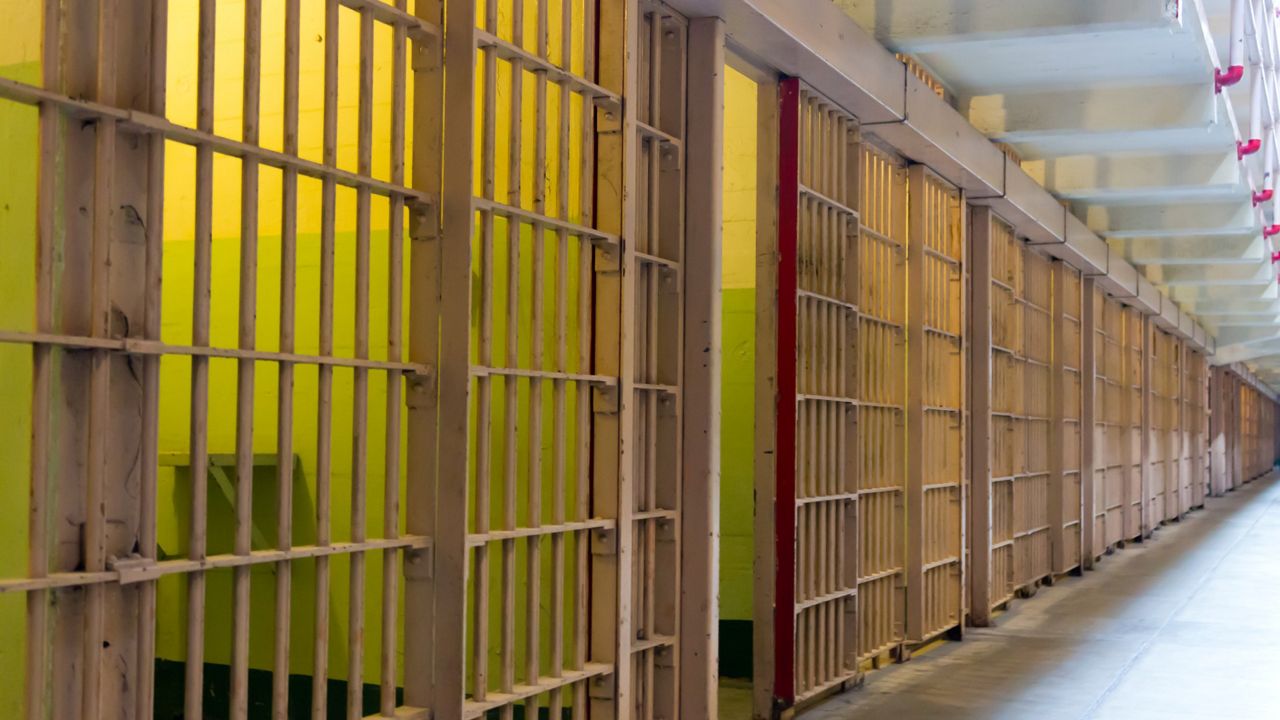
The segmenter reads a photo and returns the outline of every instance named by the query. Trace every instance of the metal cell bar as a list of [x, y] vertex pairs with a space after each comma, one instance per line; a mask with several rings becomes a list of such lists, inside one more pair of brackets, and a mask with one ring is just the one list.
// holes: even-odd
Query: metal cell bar
[[[500, 542], [501, 563], [500, 586], [499, 692], [510, 693], [515, 684], [516, 675], [515, 640], [516, 610], [516, 544], [512, 539]], [[506, 197], [508, 206], [522, 207], [523, 145], [523, 91], [525, 82], [523, 57], [517, 56], [509, 60], [510, 84], [507, 90], [509, 124]], [[502, 503], [505, 530], [518, 527], [517, 494], [519, 466], [518, 425], [519, 382], [510, 377], [503, 380], [505, 429], [503, 442]], [[507, 221], [507, 275], [505, 359], [507, 367], [520, 367], [521, 318], [520, 307], [525, 300], [521, 293], [522, 224], [509, 217]], [[524, 42], [524, 2], [514, 2], [511, 6], [511, 34], [517, 45]], [[514, 706], [509, 704], [500, 708], [500, 718], [510, 720], [514, 717]], [[536, 242], [539, 231], [536, 223], [531, 229]], [[490, 52], [489, 57], [496, 57], [497, 52]]]
[[[194, 561], [204, 561], [207, 550], [207, 487], [208, 465], [207, 427], [208, 417], [208, 357], [193, 356], [191, 362], [192, 392], [189, 452], [191, 456], [192, 501], [188, 555]], [[198, 146], [196, 152], [196, 182], [195, 255], [192, 345], [209, 346], [211, 271], [213, 150], [208, 146]], [[206, 575], [202, 571], [188, 575], [187, 646], [185, 673], [185, 716], [197, 720], [202, 717]], [[199, 7], [197, 128], [204, 133], [212, 133], [214, 106], [214, 68], [216, 9], [214, 0], [201, 0]]]
[[[242, 358], [237, 362], [235, 525], [234, 552], [244, 556], [252, 551], [252, 517], [254, 382], [255, 362]], [[238, 347], [251, 350], [255, 348], [257, 305], [258, 185], [258, 163], [252, 157], [242, 160]], [[237, 566], [233, 574], [231, 685], [230, 711], [233, 718], [247, 718], [250, 620], [250, 576], [248, 566]], [[245, 142], [254, 145], [258, 144], [261, 58], [261, 0], [248, 0], [245, 5], [242, 135]]]
[[[278, 365], [277, 408], [277, 525], [276, 548], [284, 552], [292, 548], [293, 472], [294, 363], [286, 361]], [[279, 348], [281, 353], [291, 353], [295, 350], [298, 211], [298, 171], [286, 166], [282, 173], [280, 276], [280, 321]], [[272, 713], [278, 717], [287, 715], [290, 661], [292, 562], [281, 561], [276, 566], [272, 679]], [[300, 0], [285, 0], [283, 152], [291, 156], [298, 155], [300, 38]]]
[[[525, 540], [525, 661], [522, 673], [526, 684], [536, 685], [542, 676], [541, 602], [543, 590], [542, 573], [542, 533], [535, 532], [543, 524], [543, 412], [544, 380], [531, 378], [529, 385], [528, 445], [526, 507], [526, 525], [535, 531]], [[545, 366], [544, 318], [545, 310], [545, 253], [546, 233], [539, 223], [532, 226], [531, 247], [530, 366], [539, 370]], [[548, 215], [546, 198], [548, 114], [546, 72], [533, 67], [535, 97], [534, 166], [533, 208], [538, 215]], [[548, 26], [548, 0], [540, 0], [535, 11], [534, 28], [536, 55], [549, 63]], [[537, 716], [541, 700], [535, 695], [525, 702], [525, 717]]]
[[[396, 708], [397, 658], [400, 635], [399, 596], [400, 592], [399, 569], [403, 556], [393, 550], [382, 553], [381, 624], [381, 644], [379, 660], [379, 708], [383, 716], [393, 716]], [[383, 535], [391, 539], [399, 536], [401, 472], [402, 385], [399, 377], [389, 377], [386, 384], [383, 510]], [[387, 304], [387, 358], [398, 363], [403, 356], [404, 201], [394, 196], [389, 205]], [[392, 183], [404, 185], [407, 80], [406, 29], [397, 24], [392, 30], [391, 115], [389, 161]], [[396, 10], [406, 13], [407, 0], [396, 0]]]
[[[563, 677], [566, 666], [565, 629], [571, 609], [565, 590], [567, 573], [567, 541], [579, 542], [582, 535], [555, 533], [550, 538], [551, 583], [549, 631], [551, 643], [550, 654], [550, 676], [557, 679]], [[568, 522], [568, 457], [570, 453], [568, 428], [567, 383], [564, 379], [553, 379], [552, 384], [552, 498], [551, 524], [560, 525]], [[563, 228], [555, 228], [554, 341], [553, 368], [563, 373], [570, 369], [569, 326], [569, 236]], [[566, 223], [570, 216], [570, 184], [571, 90], [567, 84], [559, 84], [558, 92], [557, 156], [555, 160], [556, 178], [555, 192], [557, 217]], [[573, 12], [562, 4], [559, 55], [561, 64], [568, 66], [573, 54]], [[566, 695], [564, 686], [558, 686], [549, 693], [548, 710], [552, 717], [563, 718]], [[549, 58], [549, 48], [545, 46], [548, 21], [546, 16], [548, 1], [539, 2], [540, 53]], [[545, 72], [539, 80], [540, 98], [546, 98]]]
[[[350, 504], [352, 541], [362, 542], [367, 535], [368, 456], [368, 371], [363, 368], [355, 368], [353, 380], [351, 495]], [[364, 682], [365, 589], [366, 555], [358, 552], [351, 555], [349, 565], [348, 632], [347, 644], [348, 660], [346, 710], [349, 718], [361, 717]], [[369, 354], [370, 254], [370, 194], [367, 188], [357, 189], [356, 206], [354, 349], [358, 358], [367, 358]], [[372, 171], [373, 56], [374, 52], [373, 15], [366, 10], [359, 13], [357, 128], [357, 173], [368, 176]]]
[[[473, 609], [472, 614], [471, 696], [474, 701], [485, 702], [489, 689], [489, 594], [490, 576], [488, 547], [477, 547], [474, 553]], [[490, 496], [492, 425], [491, 416], [492, 381], [481, 377], [476, 384], [476, 462], [475, 508], [472, 523], [473, 532], [482, 533], [490, 530]], [[492, 201], [496, 191], [496, 168], [497, 56], [491, 49], [483, 49], [483, 107], [480, 168], [483, 197]], [[494, 254], [494, 214], [476, 205], [481, 214], [480, 247], [480, 310], [478, 349], [478, 362], [485, 366], [492, 365]], [[485, 0], [485, 27], [496, 35], [497, 21], [497, 1]], [[465, 335], [454, 340], [467, 339]], [[470, 242], [461, 238], [457, 242]]]
[[[319, 546], [331, 543], [332, 407], [333, 368], [321, 365], [318, 369], [318, 402], [316, 477], [316, 541]], [[320, 296], [319, 301], [319, 353], [330, 356], [333, 352], [336, 197], [336, 186], [332, 176], [322, 179]], [[326, 555], [315, 559], [314, 639], [312, 665], [312, 713], [319, 718], [327, 713], [327, 687], [328, 683], [330, 562]], [[338, 105], [339, 0], [325, 0], [323, 122], [322, 158], [326, 166], [335, 167], [337, 159]]]

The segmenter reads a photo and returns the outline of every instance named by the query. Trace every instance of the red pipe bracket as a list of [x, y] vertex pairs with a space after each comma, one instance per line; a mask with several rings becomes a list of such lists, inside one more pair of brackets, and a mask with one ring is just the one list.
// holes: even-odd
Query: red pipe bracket
[[1253, 193], [1252, 199], [1252, 203], [1254, 207], [1259, 205], [1272, 199], [1274, 194], [1274, 189], [1265, 189], [1261, 191]]
[[1263, 238], [1269, 238], [1278, 234], [1280, 234], [1280, 224], [1274, 224], [1268, 227], [1264, 227], [1263, 232]]
[[1237, 141], [1237, 150], [1238, 160], [1242, 160], [1246, 156], [1254, 154], [1261, 148], [1262, 140], [1254, 137], [1246, 142]]
[[1240, 82], [1244, 74], [1244, 65], [1232, 65], [1225, 72], [1216, 68], [1214, 73], [1215, 87], [1215, 92], [1220, 94], [1224, 87], [1232, 86]]

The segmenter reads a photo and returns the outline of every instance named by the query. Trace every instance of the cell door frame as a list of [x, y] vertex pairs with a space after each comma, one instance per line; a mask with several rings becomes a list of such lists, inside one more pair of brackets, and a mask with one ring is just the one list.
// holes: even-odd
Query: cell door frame
[[[753, 711], [756, 718], [779, 717], [798, 704], [811, 702], [857, 681], [856, 613], [857, 563], [856, 525], [841, 520], [855, 509], [857, 474], [833, 461], [837, 479], [813, 485], [813, 502], [826, 503], [826, 497], [845, 498], [818, 532], [839, 534], [846, 525], [853, 544], [838, 542], [828, 571], [811, 568], [809, 579], [844, 589], [799, 603], [798, 514], [804, 504], [796, 498], [800, 481], [798, 436], [799, 402], [835, 403], [833, 418], [812, 414], [811, 421], [824, 424], [832, 450], [847, 423], [848, 463], [857, 457], [853, 402], [840, 400], [836, 396], [856, 397], [857, 282], [843, 276], [817, 279], [818, 255], [841, 259], [835, 270], [857, 271], [857, 212], [820, 188], [829, 185], [855, 197], [859, 190], [858, 124], [855, 116], [807, 86], [801, 78], [781, 76], [775, 85], [760, 84], [759, 202], [757, 212], [769, 220], [757, 232], [755, 581]], [[826, 645], [823, 658], [805, 648], [814, 685], [801, 687], [798, 672], [798, 615], [832, 600], [836, 603], [821, 624], [833, 632], [817, 645]], [[847, 365], [828, 366], [828, 377], [814, 369], [803, 388], [798, 366], [802, 340], [815, 352], [848, 352]], [[835, 334], [818, 341], [816, 325], [806, 339], [798, 313], [803, 303], [814, 303], [849, 316], [826, 321]], [[806, 170], [802, 156], [807, 148], [819, 154], [816, 137], [843, 147], [847, 165], [826, 162]], [[822, 241], [809, 237], [814, 287], [803, 287], [800, 260], [803, 226]], [[809, 206], [820, 207], [829, 220], [804, 222]], [[849, 482], [856, 490], [843, 493], [831, 483]], [[847, 349], [839, 329], [851, 320]], [[806, 121], [801, 115], [807, 107], [814, 112]], [[775, 102], [765, 100], [776, 87]], [[801, 173], [812, 173], [806, 185]], [[802, 147], [805, 137], [815, 144]]]

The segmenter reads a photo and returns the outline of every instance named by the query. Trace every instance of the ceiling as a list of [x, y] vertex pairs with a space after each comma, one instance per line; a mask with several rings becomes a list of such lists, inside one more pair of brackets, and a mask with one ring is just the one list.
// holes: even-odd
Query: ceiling
[[[892, 50], [911, 55], [944, 84], [955, 107], [991, 139], [1010, 145], [1022, 159], [1024, 169], [1064, 201], [1085, 224], [1138, 267], [1218, 339], [1215, 363], [1244, 361], [1272, 388], [1280, 387], [1280, 295], [1263, 226], [1271, 223], [1271, 203], [1253, 204], [1253, 192], [1263, 188], [1262, 151], [1238, 160], [1236, 144], [1250, 134], [1254, 59], [1274, 65], [1278, 0], [1244, 0], [1259, 20], [1246, 22], [1246, 73], [1239, 85], [1215, 93], [1214, 69], [1228, 66], [1232, 0], [834, 0], [848, 15]], [[1270, 71], [1264, 73], [1263, 126], [1277, 107], [1277, 88]]]

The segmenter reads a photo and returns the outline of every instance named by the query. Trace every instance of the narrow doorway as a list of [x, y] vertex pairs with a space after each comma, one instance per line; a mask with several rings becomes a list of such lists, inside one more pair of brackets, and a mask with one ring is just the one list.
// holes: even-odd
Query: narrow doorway
[[762, 260], [756, 250], [772, 244], [757, 242], [760, 232], [774, 232], [770, 214], [777, 200], [772, 178], [774, 158], [772, 120], [778, 99], [772, 73], [762, 71], [729, 52], [724, 75], [724, 93], [722, 255], [721, 473], [720, 500], [719, 667], [720, 679], [719, 717], [725, 720], [739, 720], [752, 716], [753, 620], [756, 593], [755, 490], [757, 467], [756, 419], [759, 409], [757, 358], [758, 312], [757, 269]]

